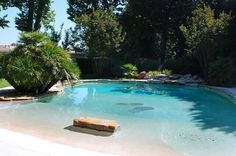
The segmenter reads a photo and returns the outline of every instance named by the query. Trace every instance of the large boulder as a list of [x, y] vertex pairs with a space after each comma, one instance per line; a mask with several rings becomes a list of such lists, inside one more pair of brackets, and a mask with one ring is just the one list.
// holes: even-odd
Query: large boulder
[[182, 76], [181, 76], [179, 80], [178, 81], [182, 83], [196, 84], [200, 84], [204, 83], [204, 80], [199, 77], [196, 75], [187, 74]]
[[80, 118], [74, 119], [73, 126], [76, 127], [91, 129], [100, 131], [104, 131], [113, 133], [119, 126], [115, 121], [109, 120], [100, 119], [88, 117], [78, 117]]
[[139, 73], [137, 77], [139, 79], [144, 79], [146, 75], [146, 71], [143, 71]]

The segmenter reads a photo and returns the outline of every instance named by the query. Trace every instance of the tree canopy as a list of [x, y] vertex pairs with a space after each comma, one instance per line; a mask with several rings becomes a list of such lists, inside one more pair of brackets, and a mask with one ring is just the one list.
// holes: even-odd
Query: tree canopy
[[31, 32], [33, 31], [37, 31], [41, 29], [43, 19], [50, 17], [50, 6], [52, 1], [50, 0], [15, 0], [14, 2], [14, 6], [18, 8], [20, 11], [20, 12], [16, 18], [15, 21], [17, 29], [21, 31]]
[[[5, 18], [7, 18], [7, 15], [2, 16], [4, 17], [0, 17], [0, 27], [3, 28], [8, 27], [8, 25], [9, 21]], [[10, 4], [11, 3], [7, 0], [0, 0], [0, 12], [3, 10], [7, 9], [7, 8]]]
[[93, 12], [94, 11], [98, 10], [111, 11], [120, 10], [121, 5], [123, 5], [125, 1], [126, 0], [67, 0], [69, 6], [67, 11], [70, 20], [75, 22], [77, 17], [81, 16], [84, 14], [88, 14]]
[[[0, 11], [12, 6], [17, 7], [20, 11], [15, 20], [16, 26], [19, 30], [28, 32], [35, 31], [39, 31], [43, 25], [47, 33], [51, 34], [51, 40], [57, 43], [62, 43], [63, 48], [69, 50], [73, 50], [90, 58], [97, 57], [109, 57], [114, 58], [116, 57], [128, 59], [153, 59], [155, 63], [155, 67], [162, 69], [167, 68], [173, 69], [178, 73], [192, 73], [204, 76], [207, 80], [210, 71], [211, 79], [218, 76], [212, 70], [216, 69], [228, 60], [231, 60], [227, 68], [231, 68], [235, 67], [236, 61], [236, 46], [235, 42], [236, 30], [236, 0], [168, 0], [67, 0], [68, 4], [67, 12], [69, 20], [75, 22], [75, 27], [64, 31], [56, 31], [52, 24], [56, 13], [50, 7], [53, 0], [10, 0], [12, 1], [0, 0]], [[6, 15], [0, 18], [0, 27], [6, 28], [8, 23]], [[230, 76], [230, 72], [234, 70], [227, 70]], [[226, 67], [222, 66], [223, 72]], [[212, 81], [216, 83], [221, 81]], [[60, 3], [56, 0], [55, 3]]]

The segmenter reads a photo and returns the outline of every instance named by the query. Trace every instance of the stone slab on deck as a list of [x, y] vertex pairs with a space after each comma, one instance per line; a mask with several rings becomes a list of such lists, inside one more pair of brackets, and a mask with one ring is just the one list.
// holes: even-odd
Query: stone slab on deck
[[119, 128], [119, 125], [114, 121], [110, 120], [100, 119], [89, 117], [80, 117], [76, 119], [74, 119], [73, 126], [78, 127], [90, 129], [94, 129], [94, 130], [110, 132], [112, 133]]

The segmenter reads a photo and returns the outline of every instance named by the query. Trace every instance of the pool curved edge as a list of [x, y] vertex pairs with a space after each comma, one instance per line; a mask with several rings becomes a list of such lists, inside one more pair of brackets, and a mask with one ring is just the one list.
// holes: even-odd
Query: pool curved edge
[[[76, 85], [81, 83], [100, 82], [138, 82], [148, 83], [159, 84], [165, 84], [180, 85], [194, 87], [201, 87], [208, 90], [213, 92], [219, 95], [223, 96], [228, 99], [233, 101], [234, 104], [236, 104], [236, 87], [232, 88], [223, 87], [211, 86], [199, 84], [194, 84], [182, 83], [174, 81], [169, 81], [151, 80], [146, 80], [128, 79], [82, 79], [84, 80], [80, 80], [74, 84]], [[59, 94], [57, 93], [53, 93], [51, 94], [47, 94], [41, 95], [36, 98], [33, 100], [27, 100], [17, 101], [13, 103], [20, 103], [28, 101], [32, 101], [48, 96], [54, 96]], [[64, 89], [72, 86], [68, 84], [67, 83], [64, 87]], [[4, 88], [0, 88], [0, 91], [6, 89], [11, 88], [13, 87], [8, 87]], [[2, 103], [8, 103], [13, 101], [6, 101], [8, 102], [0, 101]], [[63, 91], [59, 92], [62, 93]]]

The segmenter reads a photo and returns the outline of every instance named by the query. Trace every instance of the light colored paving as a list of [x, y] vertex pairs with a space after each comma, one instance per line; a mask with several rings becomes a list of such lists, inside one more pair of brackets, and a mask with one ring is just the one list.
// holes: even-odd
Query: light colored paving
[[219, 90], [221, 90], [227, 94], [231, 95], [232, 97], [236, 98], [236, 87], [231, 88], [221, 87], [213, 87]]
[[31, 136], [18, 133], [9, 131], [7, 130], [0, 129], [0, 156], [78, 156], [111, 156], [113, 155], [108, 154], [91, 151], [88, 150], [75, 148], [65, 145], [53, 143]]

